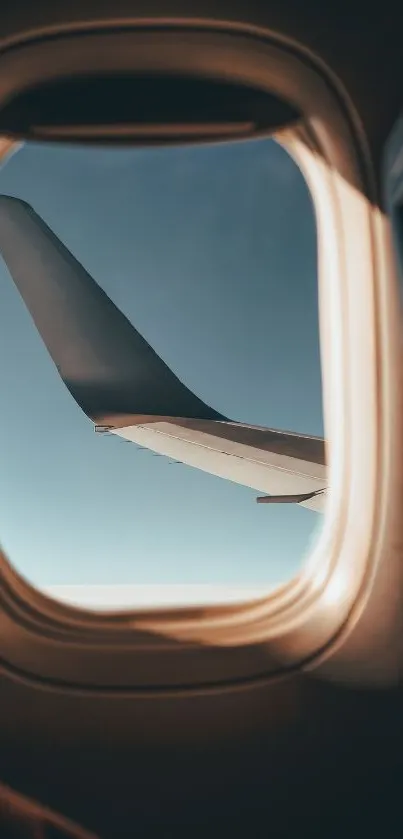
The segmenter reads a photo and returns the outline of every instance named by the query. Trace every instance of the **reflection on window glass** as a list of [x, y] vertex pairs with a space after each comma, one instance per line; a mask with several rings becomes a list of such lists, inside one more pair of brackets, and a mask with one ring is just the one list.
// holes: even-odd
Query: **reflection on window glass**
[[403, 251], [403, 120], [402, 115], [395, 125], [389, 137], [385, 147], [384, 164], [384, 186], [386, 202], [391, 218], [398, 272], [400, 280], [399, 286], [401, 303], [403, 300]]
[[[311, 199], [300, 171], [285, 151], [272, 140], [257, 140], [197, 147], [136, 149], [26, 143], [0, 171], [1, 329], [0, 535], [4, 550], [19, 572], [37, 586], [122, 586], [202, 584], [242, 587], [275, 585], [290, 579], [301, 566], [322, 515], [296, 503], [256, 503], [257, 496], [311, 494], [325, 487], [323, 444], [310, 436], [323, 437], [317, 298], [316, 233]], [[100, 310], [99, 286], [134, 327], [129, 337], [126, 324]], [[281, 443], [264, 428], [296, 432]], [[118, 428], [119, 433], [94, 433], [94, 425]], [[116, 373], [118, 384], [103, 381]], [[216, 457], [218, 474], [209, 474]]]
[[[403, 208], [402, 197], [400, 203], [396, 203], [393, 214], [393, 228], [395, 239], [395, 243], [397, 255], [398, 269], [400, 277], [402, 276], [403, 272]], [[401, 281], [400, 283], [400, 293], [401, 299], [403, 294], [403, 289]], [[403, 194], [403, 182], [401, 185], [401, 191]]]

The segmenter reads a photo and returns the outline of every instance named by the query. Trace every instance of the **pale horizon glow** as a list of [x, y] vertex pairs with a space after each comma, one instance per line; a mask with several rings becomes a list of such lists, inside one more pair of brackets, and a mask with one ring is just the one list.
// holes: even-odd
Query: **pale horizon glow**
[[84, 586], [80, 585], [60, 586], [47, 586], [42, 589], [43, 594], [68, 605], [83, 607], [98, 611], [113, 609], [137, 609], [141, 608], [154, 609], [167, 606], [172, 607], [219, 605], [231, 603], [240, 603], [261, 598], [272, 591], [274, 587], [262, 586], [238, 586], [185, 584], [181, 585], [100, 585]]

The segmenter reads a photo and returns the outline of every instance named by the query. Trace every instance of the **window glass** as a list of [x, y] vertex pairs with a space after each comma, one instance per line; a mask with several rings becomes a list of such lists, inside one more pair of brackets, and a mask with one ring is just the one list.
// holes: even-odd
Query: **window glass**
[[[179, 462], [182, 457], [151, 452], [146, 438], [132, 442], [110, 433], [94, 433], [94, 422], [84, 413], [61, 378], [17, 285], [42, 269], [46, 283], [31, 293], [51, 324], [55, 342], [67, 324], [62, 308], [73, 286], [54, 280], [55, 265], [21, 221], [26, 211], [37, 225], [46, 224], [186, 388], [225, 421], [215, 428], [214, 447], [224, 457], [234, 457], [230, 445], [238, 445], [238, 425], [229, 433], [226, 421], [323, 437], [317, 290], [316, 233], [312, 202], [301, 172], [285, 150], [270, 139], [200, 146], [138, 149], [33, 143], [22, 146], [0, 169], [0, 194], [27, 201], [35, 215], [24, 204], [0, 201], [1, 362], [0, 381], [0, 538], [8, 559], [32, 584], [62, 597], [82, 586], [83, 601], [94, 607], [108, 605], [108, 591], [120, 586], [125, 607], [136, 604], [139, 588], [194, 585], [217, 586], [217, 600], [224, 598], [223, 591], [254, 591], [287, 581], [299, 570], [322, 520], [321, 514], [295, 503], [256, 504], [257, 497], [270, 494], [270, 489], [237, 483]], [[164, 386], [159, 387], [157, 374], [150, 397], [165, 415]], [[93, 305], [76, 328], [89, 338]], [[253, 466], [260, 443], [248, 437], [247, 455]], [[80, 336], [69, 348], [80, 366]], [[83, 361], [80, 388], [92, 386]], [[105, 319], [104, 332], [106, 355], [112, 334]], [[312, 443], [309, 456], [314, 464], [321, 440]], [[141, 414], [149, 412], [148, 397], [138, 408]], [[244, 448], [236, 463], [244, 469]], [[202, 438], [203, 456], [211, 443]], [[326, 483], [315, 477], [314, 489]], [[297, 481], [297, 494], [306, 486]], [[116, 608], [120, 598], [110, 595]]]
[[[391, 217], [398, 268], [400, 276], [403, 277], [403, 118], [401, 117], [395, 125], [386, 145], [386, 149], [384, 162], [385, 186], [386, 200]], [[403, 292], [403, 283], [400, 283], [401, 296]]]

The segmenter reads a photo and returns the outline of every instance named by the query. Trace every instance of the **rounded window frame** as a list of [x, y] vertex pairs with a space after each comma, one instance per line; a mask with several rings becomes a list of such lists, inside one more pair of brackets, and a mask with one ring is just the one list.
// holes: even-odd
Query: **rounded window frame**
[[[116, 29], [76, 30], [11, 45], [0, 54], [0, 75], [4, 81], [2, 95], [57, 74], [79, 62], [107, 65], [119, 61], [119, 68], [194, 71], [259, 85], [292, 102], [304, 116], [300, 124], [276, 136], [303, 170], [313, 199], [318, 229], [321, 352], [323, 369], [325, 422], [331, 442], [329, 454], [330, 493], [323, 531], [305, 569], [297, 577], [262, 600], [235, 606], [169, 609], [152, 612], [92, 613], [51, 600], [25, 582], [5, 559], [0, 563], [0, 654], [4, 667], [19, 677], [78, 691], [143, 692], [213, 689], [268, 678], [319, 661], [351, 627], [369, 596], [379, 555], [379, 529], [388, 495], [387, 482], [375, 479], [382, 472], [383, 440], [388, 419], [381, 407], [382, 391], [378, 350], [388, 330], [387, 313], [381, 318], [375, 304], [383, 269], [381, 255], [385, 234], [371, 198], [372, 175], [363, 135], [349, 101], [331, 75], [303, 51], [267, 33], [209, 23], [155, 20], [152, 24], [132, 21]], [[355, 240], [359, 240], [363, 267], [357, 262]], [[6, 139], [0, 142], [4, 156], [12, 149]], [[358, 316], [359, 336], [350, 328]], [[359, 431], [365, 416], [366, 441]], [[366, 294], [366, 306], [360, 305], [361, 294]]]

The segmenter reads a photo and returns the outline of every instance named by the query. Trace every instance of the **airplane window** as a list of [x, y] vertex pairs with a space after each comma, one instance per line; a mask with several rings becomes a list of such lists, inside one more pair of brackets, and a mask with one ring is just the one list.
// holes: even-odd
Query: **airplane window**
[[70, 144], [26, 143], [5, 163], [0, 173], [1, 370], [0, 375], [0, 539], [4, 551], [19, 573], [36, 586], [56, 596], [95, 608], [128, 607], [157, 602], [237, 599], [287, 581], [299, 570], [320, 527], [325, 475], [317, 297], [316, 233], [313, 206], [303, 175], [285, 150], [272, 139], [164, 148], [80, 146]]

